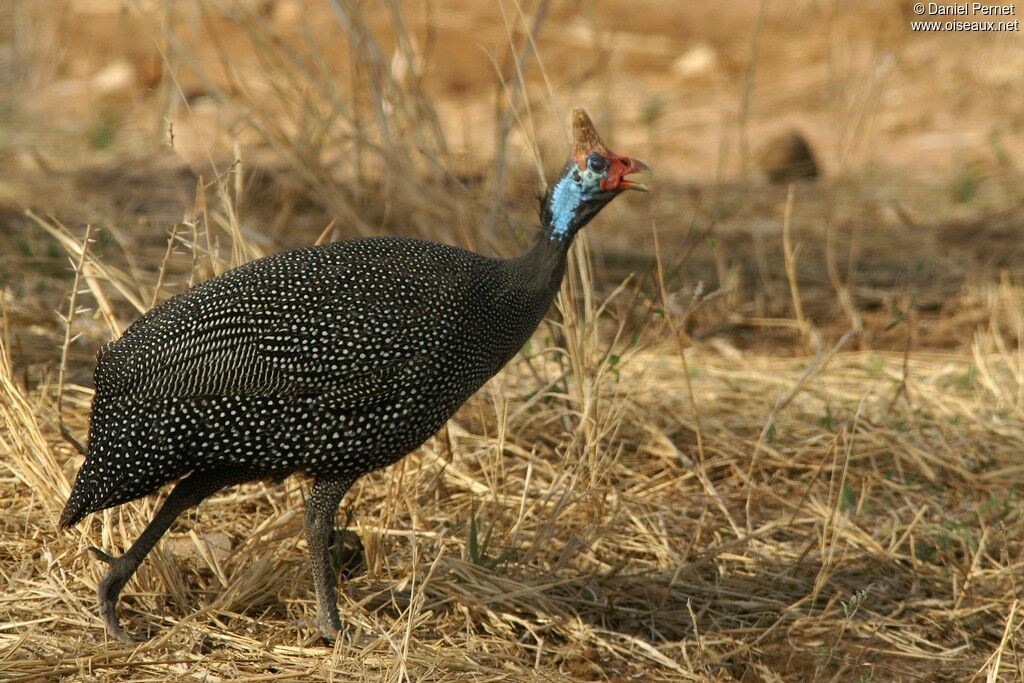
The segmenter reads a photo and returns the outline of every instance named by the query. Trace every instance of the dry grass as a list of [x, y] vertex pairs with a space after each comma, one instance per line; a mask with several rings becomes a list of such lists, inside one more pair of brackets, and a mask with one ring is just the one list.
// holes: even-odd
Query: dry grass
[[[55, 525], [81, 458], [61, 435], [61, 422], [81, 438], [87, 431], [93, 353], [140, 312], [178, 290], [285, 245], [395, 229], [508, 254], [524, 237], [501, 226], [530, 225], [532, 206], [519, 195], [559, 143], [538, 129], [560, 103], [523, 29], [565, 20], [558, 8], [505, 6], [507, 53], [494, 53], [500, 104], [493, 113], [495, 159], [456, 152], [443, 104], [422, 82], [425, 46], [409, 38], [396, 2], [371, 15], [358, 3], [330, 0], [324, 16], [348, 18], [337, 44], [327, 44], [316, 21], [283, 41], [256, 3], [231, 2], [187, 16], [145, 15], [165, 52], [161, 113], [178, 122], [179, 145], [207, 123], [191, 87], [216, 101], [232, 144], [206, 140], [207, 163], [187, 170], [159, 153], [118, 172], [74, 167], [0, 181], [0, 313], [0, 680], [481, 680], [1004, 681], [1024, 679], [1020, 576], [1024, 576], [1024, 519], [1017, 501], [1024, 486], [1024, 267], [1009, 254], [1020, 208], [1019, 173], [1011, 163], [976, 179], [977, 202], [950, 201], [944, 189], [847, 177], [788, 190], [722, 182], [701, 187], [664, 177], [649, 206], [619, 200], [581, 238], [556, 309], [522, 354], [465, 406], [441, 433], [399, 464], [360, 480], [344, 501], [345, 515], [365, 546], [366, 567], [345, 579], [339, 598], [346, 635], [332, 650], [310, 643], [315, 608], [302, 531], [304, 480], [249, 485], [216, 496], [184, 516], [146, 560], [120, 600], [125, 624], [154, 638], [133, 649], [105, 639], [93, 596], [104, 567], [84, 551], [93, 544], [116, 552], [134, 540], [157, 508], [153, 498], [94, 515], [72, 532], [58, 534]], [[840, 134], [845, 160], [878, 102], [870, 78]], [[759, 66], [737, 70], [745, 116], [754, 117]], [[217, 40], [184, 42], [179, 22]], [[777, 24], [756, 18], [751, 18], [766, 41]], [[756, 121], [743, 119], [743, 137], [756, 134]], [[467, 21], [454, 10], [438, 23]], [[508, 212], [490, 211], [502, 196]]]
[[[135, 679], [202, 675], [212, 679], [315, 674], [347, 679], [443, 680], [470, 671], [481, 679], [543, 678], [784, 678], [1006, 680], [1021, 676], [1019, 589], [1024, 523], [1013, 496], [1024, 476], [1019, 453], [1024, 426], [1024, 379], [1019, 349], [995, 328], [978, 336], [973, 357], [954, 354], [845, 353], [828, 361], [686, 351], [699, 418], [687, 398], [683, 361], [668, 348], [626, 349], [613, 364], [592, 341], [594, 325], [565, 326], [570, 351], [536, 340], [530, 363], [516, 362], [458, 414], [443, 433], [403, 463], [360, 482], [345, 502], [367, 550], [367, 572], [344, 582], [343, 607], [349, 638], [332, 652], [304, 645], [315, 608], [305, 573], [300, 480], [280, 487], [255, 485], [215, 497], [187, 516], [145, 563], [121, 604], [132, 628], [154, 628], [156, 638], [133, 651], [105, 641], [91, 597], [103, 569], [83, 551], [89, 544], [121, 548], [137, 535], [155, 508], [150, 500], [96, 516], [79, 531], [59, 536], [53, 529], [78, 460], [53, 425], [53, 386], [26, 392], [4, 360], [3, 505], [4, 659], [11, 681], [61, 673]], [[72, 386], [68, 398], [70, 423], [83, 432], [89, 391]], [[1006, 287], [992, 292], [994, 308], [1024, 307], [1022, 291]]]

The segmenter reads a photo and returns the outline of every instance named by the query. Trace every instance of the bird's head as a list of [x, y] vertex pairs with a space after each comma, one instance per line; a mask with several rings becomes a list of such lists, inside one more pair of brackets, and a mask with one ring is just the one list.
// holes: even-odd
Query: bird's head
[[649, 170], [646, 165], [635, 159], [614, 154], [604, 145], [586, 112], [581, 108], [576, 108], [573, 113], [573, 126], [574, 144], [572, 153], [559, 177], [553, 186], [543, 205], [542, 215], [549, 238], [567, 242], [607, 204], [615, 197], [626, 190], [648, 191], [647, 186], [624, 177], [630, 174]]

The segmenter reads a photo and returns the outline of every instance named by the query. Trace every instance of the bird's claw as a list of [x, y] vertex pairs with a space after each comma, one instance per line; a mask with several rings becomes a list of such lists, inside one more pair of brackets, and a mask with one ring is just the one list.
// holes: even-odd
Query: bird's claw
[[309, 637], [304, 643], [308, 646], [316, 644], [334, 648], [340, 640], [342, 649], [350, 648], [355, 646], [358, 630], [356, 626], [350, 623], [343, 626], [337, 617], [317, 615], [317, 632]]
[[304, 639], [303, 645], [307, 647], [318, 646], [316, 645], [331, 647], [343, 632], [340, 627], [336, 627], [318, 617], [316, 632]]
[[135, 644], [148, 641], [146, 636], [130, 633], [121, 626], [116, 619], [116, 615], [109, 619], [104, 614], [104, 621], [108, 635], [114, 639], [123, 643], [130, 644]]

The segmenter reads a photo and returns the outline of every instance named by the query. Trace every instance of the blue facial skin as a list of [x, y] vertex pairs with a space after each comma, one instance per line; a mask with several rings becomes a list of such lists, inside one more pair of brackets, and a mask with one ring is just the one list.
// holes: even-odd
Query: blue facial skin
[[570, 224], [584, 196], [582, 185], [574, 180], [572, 176], [576, 171], [571, 169], [570, 172], [564, 175], [558, 182], [553, 190], [551, 200], [552, 222], [552, 236], [563, 239], [567, 236]]
[[572, 224], [582, 204], [602, 191], [599, 183], [607, 177], [609, 165], [606, 159], [595, 152], [587, 157], [586, 167], [581, 171], [575, 162], [569, 163], [565, 172], [553, 189], [550, 201], [551, 221], [551, 237], [562, 241], [569, 236]]

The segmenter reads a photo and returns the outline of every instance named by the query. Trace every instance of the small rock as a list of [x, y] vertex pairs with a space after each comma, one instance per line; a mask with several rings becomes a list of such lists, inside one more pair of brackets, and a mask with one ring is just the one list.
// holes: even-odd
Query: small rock
[[671, 68], [673, 74], [679, 78], [694, 78], [706, 75], [717, 69], [718, 65], [718, 59], [717, 52], [709, 45], [705, 43], [700, 43], [687, 50], [674, 61]]
[[[203, 555], [199, 550], [190, 535], [185, 536], [169, 537], [164, 540], [164, 547], [177, 557], [202, 559]], [[230, 555], [232, 548], [231, 538], [220, 532], [212, 532], [198, 537], [206, 546], [211, 554], [219, 563]]]
[[108, 64], [93, 75], [91, 79], [91, 85], [95, 94], [104, 97], [120, 97], [129, 96], [134, 91], [137, 81], [135, 68], [128, 60], [122, 59]]
[[818, 177], [820, 172], [811, 145], [800, 132], [791, 131], [772, 138], [761, 149], [757, 157], [758, 165], [772, 183], [785, 184], [798, 180]]

